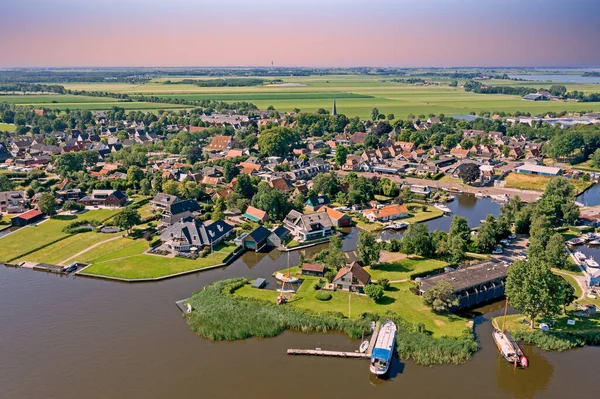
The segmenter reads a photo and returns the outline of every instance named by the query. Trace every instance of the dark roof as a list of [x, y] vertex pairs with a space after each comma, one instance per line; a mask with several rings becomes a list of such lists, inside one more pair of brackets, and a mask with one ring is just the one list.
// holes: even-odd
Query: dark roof
[[196, 200], [189, 199], [187, 200], [180, 200], [174, 203], [167, 205], [167, 210], [173, 215], [185, 212], [194, 212], [200, 210], [200, 206]]
[[218, 220], [205, 227], [207, 234], [208, 241], [211, 243], [219, 239], [223, 236], [227, 234], [232, 230], [233, 230], [233, 226], [227, 223], [222, 220]]
[[308, 263], [304, 263], [302, 266], [302, 270], [305, 271], [317, 272], [322, 273], [324, 270], [324, 265], [322, 264], [316, 264]]
[[112, 194], [118, 199], [122, 199], [127, 198], [127, 195], [121, 191], [119, 190], [115, 190]]
[[496, 260], [490, 260], [474, 265], [458, 269], [454, 271], [426, 278], [420, 281], [420, 288], [423, 292], [443, 281], [450, 283], [456, 292], [461, 291], [492, 281], [505, 278], [510, 264]]
[[279, 226], [274, 230], [273, 231], [274, 234], [280, 238], [285, 238], [283, 237], [287, 236], [290, 232], [291, 231], [284, 226], [283, 225]]
[[259, 243], [267, 239], [268, 237], [271, 233], [268, 229], [262, 226], [259, 226], [254, 230], [250, 233], [249, 233], [247, 237], [251, 237], [255, 242]]
[[306, 201], [306, 204], [310, 206], [325, 205], [329, 204], [330, 203], [329, 198], [325, 195], [321, 195], [323, 196], [313, 196], [309, 197]]

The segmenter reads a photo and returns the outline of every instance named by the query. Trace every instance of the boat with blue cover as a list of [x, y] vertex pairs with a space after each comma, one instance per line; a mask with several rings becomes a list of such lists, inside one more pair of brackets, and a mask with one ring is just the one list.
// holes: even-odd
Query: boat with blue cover
[[395, 324], [389, 320], [384, 323], [379, 332], [372, 352], [370, 366], [370, 371], [378, 377], [387, 373], [392, 359], [395, 342], [395, 338], [397, 329]]

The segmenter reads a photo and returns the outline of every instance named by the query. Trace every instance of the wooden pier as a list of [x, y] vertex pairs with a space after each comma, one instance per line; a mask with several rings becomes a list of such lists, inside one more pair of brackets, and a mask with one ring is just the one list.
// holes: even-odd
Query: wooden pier
[[320, 348], [312, 349], [288, 349], [287, 352], [288, 355], [299, 355], [314, 356], [337, 357], [345, 358], [366, 359], [370, 358], [374, 347], [376, 342], [380, 327], [380, 323], [377, 322], [369, 343], [368, 350], [364, 353], [357, 352], [337, 351], [324, 350]]

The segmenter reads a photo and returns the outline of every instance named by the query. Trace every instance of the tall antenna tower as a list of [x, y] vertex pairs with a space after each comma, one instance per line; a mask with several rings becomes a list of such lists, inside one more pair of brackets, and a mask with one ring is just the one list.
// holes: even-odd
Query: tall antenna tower
[[274, 71], [274, 63], [275, 62], [271, 61], [271, 71]]

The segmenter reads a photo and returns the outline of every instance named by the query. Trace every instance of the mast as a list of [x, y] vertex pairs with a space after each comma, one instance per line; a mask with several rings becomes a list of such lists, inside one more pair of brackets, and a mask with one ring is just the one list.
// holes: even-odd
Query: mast
[[508, 298], [506, 298], [505, 305], [503, 320], [501, 335], [502, 336], [504, 336], [505, 326], [506, 318], [507, 314], [508, 302]]

